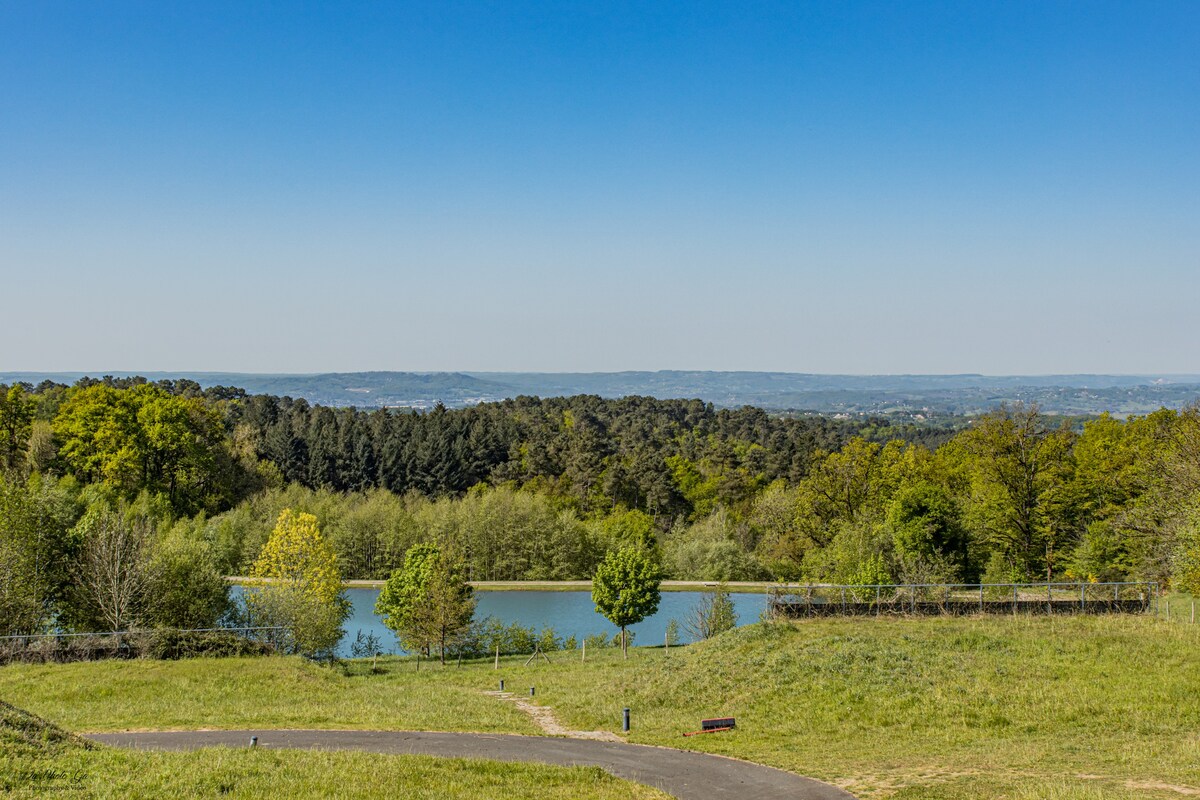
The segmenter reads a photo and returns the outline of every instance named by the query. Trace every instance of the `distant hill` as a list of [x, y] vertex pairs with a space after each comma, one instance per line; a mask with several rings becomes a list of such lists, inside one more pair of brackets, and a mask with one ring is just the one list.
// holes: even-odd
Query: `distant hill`
[[151, 380], [187, 378], [206, 386], [237, 386], [249, 392], [294, 397], [329, 406], [429, 408], [440, 402], [452, 408], [524, 395], [548, 397], [593, 394], [608, 397], [643, 395], [662, 399], [699, 398], [720, 407], [751, 405], [774, 411], [912, 416], [970, 415], [980, 413], [1004, 402], [1038, 403], [1047, 413], [1087, 415], [1106, 411], [1119, 415], [1147, 413], [1160, 407], [1177, 408], [1200, 401], [1200, 375], [1083, 375], [989, 376], [974, 374], [936, 375], [832, 375], [769, 372], [645, 371], [603, 373], [413, 372], [364, 372], [311, 374], [256, 374], [250, 373], [97, 371], [88, 373], [0, 373], [0, 383], [54, 381], [71, 383], [83, 376], [140, 374]]
[[306, 399], [311, 403], [333, 406], [430, 408], [440, 402], [451, 408], [512, 397], [513, 387], [459, 373], [364, 372], [309, 374], [258, 374], [254, 373], [93, 371], [86, 373], [0, 373], [0, 382], [24, 381], [35, 384], [43, 380], [71, 383], [86, 375], [92, 377], [141, 375], [152, 381], [164, 379], [191, 379], [204, 386], [235, 386], [253, 394], [268, 394]]

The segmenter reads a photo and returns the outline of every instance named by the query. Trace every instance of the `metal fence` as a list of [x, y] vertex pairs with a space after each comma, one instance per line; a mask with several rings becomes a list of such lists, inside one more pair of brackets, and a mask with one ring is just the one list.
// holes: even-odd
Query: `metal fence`
[[1014, 614], [1061, 614], [1144, 613], [1152, 608], [1158, 596], [1158, 584], [1151, 582], [1087, 583], [1047, 583], [972, 584], [840, 585], [808, 585], [784, 584], [768, 589], [767, 610], [769, 617], [794, 618], [840, 616]]
[[250, 654], [275, 652], [284, 640], [286, 627], [221, 627], [197, 629], [174, 629], [164, 628], [101, 632], [28, 634], [0, 636], [0, 664], [15, 662], [31, 662], [38, 663], [150, 657], [155, 658], [174, 658], [210, 654]]

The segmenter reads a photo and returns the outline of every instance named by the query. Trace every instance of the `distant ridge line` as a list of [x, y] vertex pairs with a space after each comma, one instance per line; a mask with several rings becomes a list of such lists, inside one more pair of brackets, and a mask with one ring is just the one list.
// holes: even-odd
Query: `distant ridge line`
[[339, 407], [429, 409], [440, 403], [453, 408], [526, 396], [544, 397], [594, 395], [609, 398], [647, 396], [662, 399], [698, 399], [722, 407], [756, 406], [773, 412], [899, 416], [922, 421], [933, 415], [976, 415], [1003, 403], [1036, 403], [1049, 414], [1089, 415], [1106, 412], [1117, 415], [1144, 414], [1161, 407], [1180, 408], [1200, 401], [1200, 374], [1088, 374], [988, 376], [979, 373], [864, 375], [749, 371], [684, 370], [552, 373], [548, 372], [420, 372], [383, 371], [272, 374], [204, 371], [108, 371], [84, 372], [0, 372], [0, 383], [53, 381], [70, 384], [85, 376], [94, 378], [142, 376], [148, 380], [188, 379], [206, 388], [219, 385], [239, 387], [250, 393], [302, 398], [311, 403]]

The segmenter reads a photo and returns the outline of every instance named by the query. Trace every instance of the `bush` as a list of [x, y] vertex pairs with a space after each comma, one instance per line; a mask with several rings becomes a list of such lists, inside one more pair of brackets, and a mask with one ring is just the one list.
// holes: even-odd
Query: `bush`
[[20, 662], [27, 663], [62, 663], [119, 658], [150, 658], [168, 660], [206, 656], [212, 657], [262, 655], [273, 653], [275, 649], [270, 643], [249, 638], [233, 630], [195, 631], [168, 629], [155, 629], [119, 634], [95, 634], [64, 636], [48, 636], [9, 640], [0, 645], [0, 664]]
[[161, 538], [155, 546], [151, 560], [150, 600], [147, 604], [148, 615], [154, 626], [168, 628], [206, 628], [216, 626], [227, 614], [230, 608], [229, 585], [218, 568], [213, 548], [202, 540], [190, 536], [190, 528], [185, 524], [174, 528]]
[[724, 585], [720, 585], [711, 593], [706, 593], [692, 610], [684, 625], [693, 639], [702, 640], [710, 638], [735, 628], [737, 624], [737, 617], [731, 597]]
[[232, 631], [193, 631], [166, 629], [158, 629], [149, 634], [143, 655], [162, 660], [175, 660], [183, 658], [264, 655], [273, 652], [273, 647], [266, 642], [256, 641]]
[[531, 654], [537, 646], [544, 652], [552, 652], [567, 649], [574, 649], [577, 645], [575, 637], [561, 638], [552, 627], [545, 627], [539, 631], [532, 626], [526, 627], [516, 623], [506, 623], [490, 615], [473, 623], [457, 648], [456, 655], [465, 658], [480, 658], [495, 654], [498, 646], [501, 655], [514, 655]]
[[[588, 649], [601, 649], [621, 647], [621, 634], [619, 632], [611, 636], [602, 633], [585, 636], [584, 641]], [[626, 631], [626, 639], [629, 645], [633, 645], [635, 638], [635, 633], [631, 631]]]

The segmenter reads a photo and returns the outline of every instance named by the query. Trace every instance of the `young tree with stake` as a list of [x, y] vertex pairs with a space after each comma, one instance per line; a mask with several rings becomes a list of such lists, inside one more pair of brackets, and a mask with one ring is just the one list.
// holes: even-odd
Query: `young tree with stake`
[[656, 612], [660, 601], [661, 568], [653, 558], [642, 549], [628, 546], [619, 550], [611, 552], [597, 568], [593, 581], [592, 597], [596, 610], [621, 629], [621, 644], [623, 657], [627, 658], [628, 646], [627, 627], [643, 620]]

